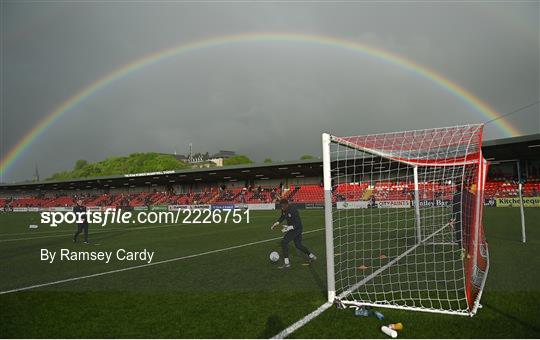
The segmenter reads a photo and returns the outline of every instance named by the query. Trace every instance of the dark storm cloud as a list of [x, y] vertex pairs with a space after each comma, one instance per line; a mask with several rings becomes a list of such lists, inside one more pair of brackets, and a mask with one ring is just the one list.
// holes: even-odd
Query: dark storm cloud
[[[111, 155], [123, 155], [134, 151], [185, 152], [189, 142], [200, 152], [230, 149], [246, 154], [259, 161], [268, 156], [276, 160], [296, 159], [304, 153], [319, 155], [321, 131], [345, 135], [481, 122], [487, 119], [441, 88], [398, 67], [342, 50], [302, 44], [281, 43], [236, 45], [201, 50], [144, 69], [107, 87], [73, 109], [46, 132], [14, 166], [4, 180], [18, 180], [31, 177], [36, 162], [43, 175], [69, 168], [76, 159], [98, 160]], [[381, 47], [436, 70], [475, 94], [500, 112], [507, 112], [539, 98], [539, 2], [499, 3], [234, 3], [152, 3], [148, 2], [4, 3], [4, 84], [3, 151], [8, 150], [40, 119], [80, 89], [118, 67], [158, 50], [208, 37], [247, 32], [287, 32], [328, 35]], [[524, 134], [540, 131], [538, 106], [509, 118]], [[485, 132], [488, 138], [503, 137], [502, 133], [491, 123]]]

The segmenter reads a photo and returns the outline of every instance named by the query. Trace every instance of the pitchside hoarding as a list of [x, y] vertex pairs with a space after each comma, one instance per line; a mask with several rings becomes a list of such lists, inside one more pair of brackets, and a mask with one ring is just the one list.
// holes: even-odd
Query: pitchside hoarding
[[[448, 200], [420, 200], [419, 203], [420, 207], [442, 207], [451, 206], [452, 204], [452, 202]], [[412, 206], [414, 207], [414, 200], [411, 205]]]
[[168, 206], [164, 205], [158, 205], [154, 206], [150, 206], [150, 210], [155, 211], [166, 211], [168, 210]]
[[394, 200], [390, 201], [382, 201], [376, 202], [377, 207], [380, 208], [408, 208], [412, 207], [410, 201], [406, 200]]
[[235, 205], [233, 204], [220, 204], [214, 205], [215, 204], [211, 205], [211, 209], [214, 210], [231, 210], [235, 209]]
[[324, 203], [306, 203], [305, 205], [305, 209], [316, 209], [316, 210], [320, 209], [324, 209]]
[[[520, 200], [517, 196], [512, 198], [497, 198], [496, 201], [496, 206], [499, 207], [519, 207], [520, 205]], [[524, 207], [540, 207], [540, 197], [523, 197], [524, 205]]]
[[[389, 200], [385, 201], [377, 201], [373, 207], [374, 208], [388, 209], [389, 208], [410, 208], [411, 206], [410, 201], [404, 200]], [[336, 205], [337, 209], [363, 209], [372, 207], [370, 201], [344, 201], [342, 202], [337, 202]]]
[[197, 209], [201, 210], [210, 209], [213, 207], [210, 205], [204, 205], [200, 204], [202, 205], [170, 205], [166, 206], [168, 211], [187, 210], [193, 210]]
[[261, 203], [259, 204], [247, 204], [247, 208], [250, 210], [275, 210], [276, 206], [274, 203]]
[[73, 211], [73, 207], [51, 207], [46, 209], [48, 209], [48, 211], [57, 212], [69, 212]]
[[[272, 203], [262, 203], [258, 204], [237, 204], [215, 205], [181, 205], [137, 206], [132, 209], [136, 211], [145, 211], [149, 210], [158, 211], [162, 210], [167, 211], [203, 209], [240, 209], [261, 210], [276, 210], [276, 204]], [[512, 198], [507, 198], [485, 199], [484, 205], [491, 207], [519, 207], [520, 202], [517, 196]], [[45, 211], [58, 212], [72, 212], [74, 207], [68, 206], [62, 207], [13, 207], [13, 212], [41, 212]], [[377, 201], [374, 208], [409, 208], [414, 207], [414, 201], [397, 200], [395, 201]], [[370, 207], [370, 201], [343, 201], [335, 203], [335, 207], [340, 210], [347, 209], [362, 209]], [[447, 200], [421, 200], [419, 202], [421, 207], [448, 207], [452, 205], [452, 202]], [[293, 205], [299, 209], [324, 209], [324, 203], [293, 203]], [[540, 208], [540, 197], [523, 197], [524, 207], [533, 207]], [[94, 206], [88, 206], [87, 211], [104, 211], [108, 209], [111, 211], [117, 210], [117, 207], [109, 206], [102, 207]], [[4, 207], [0, 207], [0, 211], [4, 211]], [[122, 210], [126, 209], [122, 206]]]
[[368, 208], [369, 201], [342, 201], [336, 203], [336, 208], [339, 209], [359, 209]]

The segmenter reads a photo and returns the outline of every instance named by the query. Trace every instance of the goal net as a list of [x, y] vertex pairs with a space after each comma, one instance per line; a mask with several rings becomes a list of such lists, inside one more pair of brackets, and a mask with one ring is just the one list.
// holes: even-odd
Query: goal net
[[361, 136], [341, 137], [323, 134], [323, 156], [328, 284], [328, 301], [338, 300], [342, 305], [364, 305], [455, 314], [472, 315], [476, 313], [489, 267], [488, 249], [485, 241], [482, 224], [483, 190], [487, 169], [481, 150], [483, 124]]

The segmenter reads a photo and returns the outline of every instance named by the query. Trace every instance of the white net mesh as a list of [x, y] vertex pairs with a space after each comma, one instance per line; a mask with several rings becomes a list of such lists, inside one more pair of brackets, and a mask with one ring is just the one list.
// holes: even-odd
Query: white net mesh
[[343, 300], [356, 303], [390, 307], [464, 314], [474, 313], [487, 272], [487, 251], [481, 226], [482, 192], [485, 168], [481, 152], [482, 125], [470, 125], [457, 127], [353, 137], [331, 137], [330, 145], [335, 284], [337, 296]]

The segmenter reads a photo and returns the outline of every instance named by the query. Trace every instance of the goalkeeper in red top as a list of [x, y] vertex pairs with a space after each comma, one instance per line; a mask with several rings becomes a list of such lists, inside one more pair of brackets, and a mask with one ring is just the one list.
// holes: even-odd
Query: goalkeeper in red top
[[311, 261], [316, 260], [316, 256], [307, 249], [302, 243], [302, 238], [303, 226], [297, 209], [289, 204], [288, 199], [281, 199], [280, 202], [282, 213], [279, 219], [272, 225], [271, 229], [273, 229], [286, 219], [287, 225], [284, 226], [282, 230], [284, 236], [281, 242], [283, 256], [284, 258], [284, 265], [279, 269], [286, 268], [290, 268], [290, 264], [288, 250], [288, 244], [292, 241], [294, 241], [295, 247], [308, 256]]

